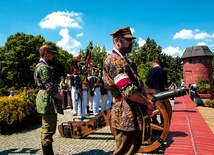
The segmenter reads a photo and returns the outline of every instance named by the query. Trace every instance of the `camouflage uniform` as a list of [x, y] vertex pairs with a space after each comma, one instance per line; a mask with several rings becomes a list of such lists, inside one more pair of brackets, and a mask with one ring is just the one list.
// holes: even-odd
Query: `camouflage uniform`
[[41, 134], [42, 144], [44, 145], [48, 145], [52, 143], [53, 141], [52, 137], [56, 130], [57, 118], [57, 113], [63, 113], [62, 106], [59, 100], [53, 97], [57, 92], [58, 94], [58, 89], [56, 81], [54, 76], [50, 68], [47, 63], [43, 60], [41, 59], [39, 63], [38, 63], [34, 72], [34, 77], [35, 81], [40, 88], [36, 98], [36, 102], [37, 112], [41, 114], [42, 116], [42, 127]]
[[[115, 48], [112, 53], [108, 56], [104, 63], [103, 68], [103, 78], [105, 83], [115, 99], [115, 101], [112, 106], [110, 122], [113, 128], [118, 129], [116, 134], [120, 136], [120, 134], [126, 135], [131, 140], [127, 143], [131, 143], [131, 141], [138, 141], [132, 144], [137, 146], [135, 151], [138, 150], [143, 140], [139, 137], [142, 137], [142, 128], [143, 124], [142, 115], [140, 108], [138, 104], [128, 99], [129, 96], [136, 91], [143, 91], [138, 87], [138, 83], [140, 80], [135, 71], [133, 76], [133, 72], [136, 67], [134, 67], [133, 63], [120, 56], [118, 51]], [[121, 144], [115, 143], [120, 146], [116, 146], [115, 154], [117, 154], [117, 148], [120, 148], [121, 145], [125, 145], [121, 139], [123, 139], [122, 135], [118, 138]], [[129, 145], [122, 148], [125, 149], [129, 149]], [[135, 139], [130, 137], [137, 137]], [[133, 152], [129, 153], [133, 155]]]
[[[114, 53], [111, 53], [109, 57], [105, 60], [104, 65], [103, 79], [111, 91], [112, 95], [117, 98], [121, 98], [122, 99], [116, 102], [112, 105], [111, 115], [111, 119], [112, 127], [125, 131], [129, 131], [140, 130], [142, 122], [142, 117], [138, 104], [131, 101], [127, 99], [133, 92], [138, 91], [138, 87], [133, 83], [135, 83], [132, 76], [129, 65], [126, 60]], [[127, 77], [126, 84], [124, 84], [121, 88], [116, 82], [116, 80], [122, 76]]]

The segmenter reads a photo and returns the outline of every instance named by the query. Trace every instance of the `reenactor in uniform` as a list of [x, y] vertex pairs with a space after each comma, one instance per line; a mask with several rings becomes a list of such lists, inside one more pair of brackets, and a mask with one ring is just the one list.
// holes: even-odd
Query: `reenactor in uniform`
[[99, 113], [99, 106], [101, 98], [101, 94], [100, 89], [101, 84], [99, 78], [99, 70], [95, 69], [93, 73], [93, 75], [90, 79], [89, 81], [90, 85], [92, 100], [93, 101], [92, 104], [92, 108], [94, 116], [98, 115]]
[[133, 36], [129, 27], [124, 27], [114, 31], [110, 34], [113, 38], [114, 47], [111, 54], [107, 57], [103, 64], [103, 79], [105, 84], [111, 91], [114, 98], [114, 103], [112, 104], [110, 121], [111, 125], [115, 130], [115, 138], [116, 146], [113, 154], [116, 155], [126, 154], [133, 155], [137, 153], [142, 143], [142, 139], [144, 128], [143, 114], [142, 110], [151, 115], [154, 109], [153, 103], [148, 100], [143, 94], [142, 91], [144, 88], [132, 61], [125, 56], [131, 52], [132, 46], [134, 42], [135, 37]]
[[82, 93], [81, 102], [79, 106], [78, 104], [78, 113], [80, 113], [80, 119], [82, 119], [86, 118], [87, 113], [88, 115], [87, 110], [88, 96], [89, 82], [87, 77], [88, 73], [85, 67], [82, 71], [81, 79], [82, 89]]
[[88, 102], [87, 109], [87, 113], [92, 113], [93, 111], [93, 106], [92, 108], [93, 102], [93, 96], [90, 96], [94, 94], [91, 93], [91, 89], [90, 80], [93, 76], [92, 77], [91, 73], [90, 71], [87, 78], [89, 82], [88, 96]]
[[43, 153], [45, 155], [54, 155], [52, 145], [53, 140], [53, 136], [56, 131], [57, 119], [57, 113], [63, 114], [62, 105], [63, 101], [63, 97], [62, 96], [58, 91], [57, 81], [56, 80], [48, 64], [49, 61], [53, 60], [54, 56], [54, 53], [58, 53], [49, 45], [45, 45], [39, 48], [40, 55], [40, 59], [39, 62], [36, 67], [34, 73], [34, 78], [36, 83], [39, 87], [40, 89], [37, 95], [36, 100], [36, 104], [37, 112], [41, 114], [42, 118], [41, 136], [41, 140]]
[[107, 88], [104, 84], [104, 82], [102, 79], [100, 88], [101, 96], [101, 100], [100, 104], [101, 108], [101, 112], [103, 112], [107, 109], [108, 95]]
[[61, 94], [64, 98], [64, 104], [62, 106], [63, 109], [66, 109], [67, 105], [67, 100], [68, 86], [66, 82], [65, 83], [65, 79], [64, 76], [61, 76], [60, 79], [59, 88], [60, 86]]
[[77, 116], [78, 104], [80, 104], [80, 98], [82, 94], [81, 93], [81, 89], [82, 85], [81, 83], [80, 72], [79, 67], [75, 66], [77, 67], [74, 67], [74, 71], [73, 75], [70, 80], [71, 80], [72, 90], [72, 94], [73, 110], [73, 116]]
[[71, 84], [71, 80], [70, 80], [72, 76], [71, 74], [67, 74], [67, 77], [65, 83], [66, 83], [68, 87], [67, 95], [67, 99], [68, 107], [69, 105], [72, 109], [72, 103], [71, 92], [72, 88]]

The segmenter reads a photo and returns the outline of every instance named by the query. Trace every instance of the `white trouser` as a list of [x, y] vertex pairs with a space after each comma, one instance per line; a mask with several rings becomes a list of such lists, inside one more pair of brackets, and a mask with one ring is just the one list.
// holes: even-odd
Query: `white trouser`
[[101, 103], [100, 101], [101, 108], [101, 112], [103, 112], [107, 109], [106, 108], [108, 97], [108, 95], [106, 94], [102, 95], [101, 96]]
[[86, 113], [87, 115], [87, 107], [86, 109], [87, 103], [87, 90], [83, 90], [82, 93], [82, 103], [81, 100], [78, 102], [78, 118], [82, 118], [85, 117]]
[[101, 87], [96, 87], [94, 91], [93, 102], [93, 107], [92, 105], [93, 109], [93, 114], [95, 115], [99, 114], [99, 106], [101, 97], [100, 88]]
[[93, 95], [92, 97], [90, 92], [89, 90], [88, 100], [89, 104], [88, 102], [89, 106], [89, 110], [92, 111], [93, 111]]
[[78, 92], [77, 93], [77, 89], [73, 86], [72, 87], [72, 97], [73, 109], [73, 113], [76, 114], [77, 112], [77, 103], [76, 96]]
[[106, 109], [112, 108], [111, 107], [113, 101], [112, 96], [112, 95], [110, 90], [107, 91], [108, 95], [108, 99]]
[[90, 94], [90, 89], [88, 89], [87, 92], [87, 106], [89, 106], [89, 102]]

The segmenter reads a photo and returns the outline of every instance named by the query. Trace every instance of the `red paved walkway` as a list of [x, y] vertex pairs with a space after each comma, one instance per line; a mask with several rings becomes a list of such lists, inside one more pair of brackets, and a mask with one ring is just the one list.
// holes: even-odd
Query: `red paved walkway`
[[191, 155], [214, 155], [214, 135], [208, 126], [196, 107], [188, 95], [186, 95], [181, 97], [177, 97], [175, 100], [172, 117], [171, 121], [170, 130], [167, 140], [167, 147], [165, 151], [165, 155], [184, 155], [182, 154]]

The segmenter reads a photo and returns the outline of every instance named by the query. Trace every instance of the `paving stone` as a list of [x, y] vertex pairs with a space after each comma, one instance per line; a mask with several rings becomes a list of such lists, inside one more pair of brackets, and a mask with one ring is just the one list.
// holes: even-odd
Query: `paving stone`
[[[57, 128], [57, 130], [54, 136], [54, 141], [53, 146], [55, 154], [62, 155], [109, 155], [113, 152], [115, 145], [114, 139], [112, 135], [108, 126], [100, 130], [99, 130], [83, 139], [79, 139], [65, 138], [61, 137]], [[9, 135], [0, 135], [0, 155], [11, 155], [15, 154], [20, 155], [28, 155], [32, 154], [36, 155], [40, 155], [42, 154], [40, 138], [40, 124], [35, 126], [31, 127], [26, 130], [16, 133]], [[203, 117], [207, 123], [209, 127], [213, 127], [210, 129], [214, 132], [213, 122], [214, 116], [214, 108], [201, 107], [197, 107]], [[65, 115], [58, 115], [58, 124], [57, 126], [63, 122], [72, 121], [74, 117], [75, 118], [78, 116], [72, 116], [72, 109], [65, 109]], [[155, 155], [155, 153], [137, 153], [137, 155]], [[171, 103], [173, 104], [173, 100]], [[162, 153], [158, 153], [159, 155]]]

